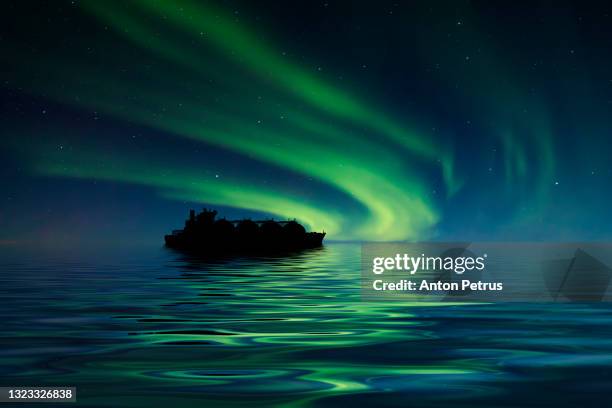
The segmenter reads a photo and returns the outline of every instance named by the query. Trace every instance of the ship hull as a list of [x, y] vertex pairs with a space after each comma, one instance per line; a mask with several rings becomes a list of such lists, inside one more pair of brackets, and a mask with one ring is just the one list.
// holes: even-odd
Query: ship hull
[[164, 239], [166, 247], [176, 250], [197, 253], [212, 255], [219, 253], [220, 254], [234, 253], [238, 254], [243, 253], [251, 254], [264, 253], [273, 253], [295, 251], [321, 247], [326, 233], [309, 232], [303, 238], [298, 240], [284, 239], [262, 240], [245, 241], [237, 240], [225, 240], [220, 237], [191, 237], [181, 234], [165, 235]]

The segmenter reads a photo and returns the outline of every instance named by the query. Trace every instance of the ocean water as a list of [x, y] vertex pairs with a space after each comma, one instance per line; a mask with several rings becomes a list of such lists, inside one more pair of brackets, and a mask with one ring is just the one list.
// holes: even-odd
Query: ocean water
[[0, 386], [77, 386], [77, 406], [99, 407], [182, 406], [281, 406], [285, 407], [368, 406], [472, 407], [581, 406], [607, 406], [612, 383], [612, 307], [608, 304], [538, 304], [518, 303], [474, 305], [362, 302], [360, 294], [360, 245], [329, 243], [324, 248], [282, 258], [239, 258], [211, 261], [188, 258], [162, 248], [90, 254], [20, 254], [15, 247], [3, 252], [0, 262]]

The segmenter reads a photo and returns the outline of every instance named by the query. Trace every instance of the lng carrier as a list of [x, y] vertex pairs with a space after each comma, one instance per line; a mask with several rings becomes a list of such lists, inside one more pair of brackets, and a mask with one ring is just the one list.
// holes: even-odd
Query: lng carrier
[[170, 234], [165, 236], [165, 245], [170, 248], [179, 250], [205, 254], [230, 253], [263, 253], [289, 251], [320, 247], [325, 236], [325, 232], [306, 232], [305, 228], [295, 220], [285, 221], [264, 220], [258, 221], [247, 219], [238, 220], [216, 219], [217, 212], [205, 209], [198, 214], [192, 209], [183, 229], [175, 230]]

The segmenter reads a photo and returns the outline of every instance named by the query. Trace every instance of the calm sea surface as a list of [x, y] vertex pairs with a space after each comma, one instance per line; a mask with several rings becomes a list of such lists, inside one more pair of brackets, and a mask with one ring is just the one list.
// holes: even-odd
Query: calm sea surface
[[368, 303], [360, 301], [360, 245], [332, 243], [321, 249], [286, 258], [240, 259], [212, 262], [186, 258], [162, 248], [116, 253], [71, 255], [20, 254], [15, 248], [3, 249], [0, 260], [0, 385], [56, 385], [77, 387], [78, 406], [120, 407], [153, 406], [237, 406], [270, 405], [296, 407], [344, 405], [359, 406], [484, 407], [567, 406], [608, 406], [612, 387], [612, 307], [608, 304], [567, 304], [429, 305], [401, 303]]

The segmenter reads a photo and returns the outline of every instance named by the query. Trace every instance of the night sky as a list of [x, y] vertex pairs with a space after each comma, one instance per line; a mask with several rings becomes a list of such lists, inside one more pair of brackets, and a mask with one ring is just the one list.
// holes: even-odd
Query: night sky
[[329, 240], [607, 240], [612, 236], [612, 162], [612, 5], [592, 3], [490, 1], [410, 2], [234, 2], [133, 1], [14, 2], [4, 4], [0, 20], [0, 97], [1, 149], [0, 242], [5, 245], [41, 241], [49, 244], [162, 242], [162, 234], [180, 226], [189, 208], [213, 207], [229, 218], [250, 217], [296, 218], [313, 230], [326, 230]]

